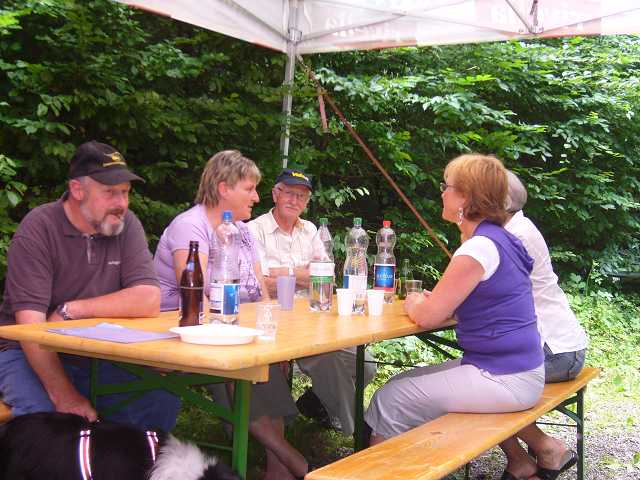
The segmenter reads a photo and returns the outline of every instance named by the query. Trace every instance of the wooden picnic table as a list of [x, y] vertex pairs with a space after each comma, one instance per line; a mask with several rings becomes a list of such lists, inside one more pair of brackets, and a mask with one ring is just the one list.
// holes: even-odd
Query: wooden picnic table
[[[384, 306], [383, 316], [371, 317], [364, 315], [338, 316], [336, 302], [330, 312], [310, 312], [307, 299], [296, 299], [293, 311], [278, 311], [278, 327], [275, 341], [228, 346], [198, 345], [183, 342], [177, 338], [130, 344], [101, 341], [49, 332], [49, 328], [66, 328], [95, 325], [102, 322], [110, 322], [127, 327], [156, 332], [167, 332], [169, 328], [178, 325], [177, 311], [165, 312], [154, 318], [123, 319], [119, 318], [88, 319], [25, 325], [0, 326], [0, 337], [14, 340], [35, 342], [50, 350], [92, 358], [114, 361], [126, 365], [149, 381], [148, 389], [161, 385], [186, 400], [200, 405], [189, 386], [207, 383], [210, 376], [236, 380], [234, 404], [230, 412], [223, 412], [219, 405], [211, 406], [209, 410], [232, 422], [234, 426], [232, 465], [241, 476], [245, 477], [248, 436], [248, 423], [250, 382], [267, 381], [269, 364], [337, 350], [358, 345], [358, 383], [356, 403], [357, 411], [356, 416], [361, 418], [362, 405], [364, 345], [378, 341], [420, 333], [424, 330], [410, 321], [404, 312], [402, 300]], [[256, 302], [240, 305], [239, 322], [241, 326], [255, 327]], [[191, 383], [185, 375], [171, 375], [133, 367], [142, 365], [195, 374]], [[100, 393], [109, 393], [109, 388], [100, 390], [98, 383], [93, 386]]]

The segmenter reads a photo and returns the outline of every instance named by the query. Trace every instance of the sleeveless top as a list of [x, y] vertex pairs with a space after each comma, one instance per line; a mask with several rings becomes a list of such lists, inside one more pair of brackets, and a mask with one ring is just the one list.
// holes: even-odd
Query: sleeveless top
[[540, 366], [544, 359], [537, 325], [530, 278], [533, 262], [520, 241], [503, 228], [484, 220], [476, 229], [473, 236], [484, 236], [495, 242], [501, 262], [494, 274], [488, 279], [481, 281], [455, 312], [458, 322], [456, 329], [458, 341], [464, 352], [462, 360], [462, 364], [470, 364], [494, 374], [509, 374], [527, 371]]

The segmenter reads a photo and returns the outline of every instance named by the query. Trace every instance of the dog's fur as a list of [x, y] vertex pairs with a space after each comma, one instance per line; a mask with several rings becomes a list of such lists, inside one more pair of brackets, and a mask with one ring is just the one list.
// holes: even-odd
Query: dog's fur
[[81, 430], [91, 429], [91, 467], [93, 480], [240, 480], [229, 467], [212, 457], [205, 456], [195, 445], [182, 442], [170, 435], [157, 431], [159, 441], [155, 465], [152, 460], [151, 453], [145, 432], [132, 426], [108, 422], [89, 423], [81, 416], [52, 412], [18, 416], [0, 428], [0, 480], [82, 480], [78, 459], [78, 444]]

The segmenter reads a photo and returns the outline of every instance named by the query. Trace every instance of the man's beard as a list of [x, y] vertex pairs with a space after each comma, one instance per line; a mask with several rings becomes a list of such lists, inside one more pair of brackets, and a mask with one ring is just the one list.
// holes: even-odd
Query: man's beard
[[[80, 203], [80, 210], [86, 220], [96, 231], [96, 232], [105, 236], [117, 236], [124, 230], [124, 210], [111, 210], [106, 213], [102, 220], [98, 220], [94, 218], [84, 202]], [[117, 223], [111, 223], [106, 220], [110, 214], [115, 215], [121, 220]]]

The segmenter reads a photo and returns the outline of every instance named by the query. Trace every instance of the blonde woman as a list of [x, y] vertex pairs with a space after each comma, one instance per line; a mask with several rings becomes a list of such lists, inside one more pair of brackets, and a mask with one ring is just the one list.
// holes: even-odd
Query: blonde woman
[[[213, 253], [217, 247], [215, 230], [222, 220], [222, 213], [227, 210], [231, 211], [236, 225], [240, 232], [241, 243], [239, 256], [240, 270], [240, 303], [270, 299], [262, 275], [259, 258], [253, 238], [243, 221], [250, 219], [253, 205], [260, 200], [256, 190], [262, 175], [254, 162], [235, 150], [220, 151], [209, 159], [202, 173], [194, 207], [177, 216], [165, 230], [159, 242], [154, 259], [161, 286], [161, 310], [178, 309], [179, 282], [188, 254], [189, 241], [198, 239], [200, 261], [205, 279], [211, 270]], [[284, 419], [295, 417], [298, 413], [285, 377], [278, 365], [270, 365], [269, 381], [252, 385], [249, 432], [265, 446], [267, 457], [265, 480], [290, 479], [302, 476], [308, 471], [308, 465], [303, 456], [287, 442], [284, 436]], [[230, 405], [229, 392], [222, 383], [208, 386], [216, 401], [226, 406]]]

